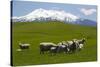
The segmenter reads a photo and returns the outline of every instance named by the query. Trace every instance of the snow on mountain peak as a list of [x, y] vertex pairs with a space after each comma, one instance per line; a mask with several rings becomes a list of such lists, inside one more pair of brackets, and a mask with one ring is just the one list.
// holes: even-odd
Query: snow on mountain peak
[[23, 19], [25, 21], [33, 21], [37, 19], [40, 19], [41, 21], [41, 17], [43, 19], [49, 18], [53, 20], [54, 19], [61, 21], [68, 21], [69, 20], [74, 21], [80, 18], [70, 13], [68, 13], [63, 10], [55, 10], [51, 9], [53, 10], [48, 10], [41, 8], [38, 9], [37, 9], [34, 10], [30, 13], [24, 16], [16, 17], [11, 18], [13, 19], [17, 19], [15, 18], [19, 19]]

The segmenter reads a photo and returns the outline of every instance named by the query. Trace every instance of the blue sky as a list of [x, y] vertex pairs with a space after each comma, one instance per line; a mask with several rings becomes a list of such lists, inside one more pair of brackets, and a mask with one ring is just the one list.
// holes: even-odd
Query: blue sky
[[72, 4], [68, 4], [64, 3], [66, 4], [60, 3], [54, 3], [40, 2], [26, 1], [17, 1], [13, 0], [13, 4], [12, 9], [13, 12], [12, 13], [13, 16], [23, 16], [31, 12], [36, 9], [40, 8], [47, 9], [62, 10], [66, 11], [67, 12], [71, 13], [79, 17], [84, 19], [88, 19], [92, 20], [97, 21], [97, 6], [93, 5], [86, 5]]

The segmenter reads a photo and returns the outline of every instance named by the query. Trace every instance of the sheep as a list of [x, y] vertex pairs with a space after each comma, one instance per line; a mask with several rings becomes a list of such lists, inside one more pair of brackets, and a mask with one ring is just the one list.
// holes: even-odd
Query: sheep
[[76, 53], [77, 46], [75, 42], [73, 40], [73, 44], [72, 44], [69, 46], [70, 52], [74, 53], [75, 51]]
[[77, 50], [81, 50], [83, 47], [86, 40], [84, 39], [86, 38], [83, 38], [79, 40], [77, 39], [78, 40], [73, 40], [76, 44]]
[[56, 53], [66, 52], [67, 54], [67, 50], [66, 45], [56, 45], [58, 46], [54, 46], [50, 48], [50, 51], [51, 55], [58, 54]]
[[29, 49], [30, 45], [31, 44], [25, 44], [19, 43], [20, 50], [21, 48], [22, 50], [25, 49]]
[[86, 40], [85, 38], [80, 39], [82, 40], [78, 40], [79, 44], [83, 44], [87, 41]]
[[66, 41], [61, 41], [63, 42], [58, 43], [58, 47], [57, 51], [58, 53], [62, 52], [67, 53], [69, 50], [68, 45]]
[[57, 45], [51, 42], [43, 42], [39, 44], [42, 45]]
[[68, 51], [68, 44], [64, 41], [60, 42], [55, 46], [52, 46], [50, 50], [51, 55], [53, 55], [57, 53], [63, 53], [61, 52], [67, 53]]
[[57, 53], [58, 45], [56, 46], [52, 46], [50, 49], [50, 54], [53, 55]]
[[77, 45], [75, 41], [73, 40], [71, 41], [67, 41], [68, 47], [68, 52], [70, 53], [74, 53], [76, 51], [77, 47]]
[[50, 51], [51, 47], [55, 46], [57, 45], [51, 42], [43, 42], [41, 43], [40, 44], [40, 54], [44, 54], [46, 52]]
[[68, 45], [72, 45], [73, 43], [73, 41], [67, 41]]

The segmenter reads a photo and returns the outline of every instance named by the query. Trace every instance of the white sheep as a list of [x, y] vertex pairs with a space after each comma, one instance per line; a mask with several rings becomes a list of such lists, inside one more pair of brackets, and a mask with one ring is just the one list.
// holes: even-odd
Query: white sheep
[[51, 45], [55, 46], [57, 45], [51, 42], [43, 42], [39, 44], [42, 45]]
[[25, 43], [27, 44], [19, 43], [20, 50], [21, 49], [29, 49], [30, 44]]

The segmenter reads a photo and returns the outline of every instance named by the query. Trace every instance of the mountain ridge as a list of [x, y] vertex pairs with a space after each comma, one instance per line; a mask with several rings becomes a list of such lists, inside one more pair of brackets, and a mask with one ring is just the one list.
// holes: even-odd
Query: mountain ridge
[[39, 21], [61, 21], [67, 23], [78, 24], [85, 25], [96, 26], [96, 22], [91, 20], [86, 19], [82, 19], [77, 16], [75, 16], [75, 15], [68, 12], [66, 12], [63, 10], [48, 10], [41, 8], [37, 9], [36, 9], [31, 12], [28, 14], [23, 16], [17, 17], [12, 17], [12, 21], [15, 22], [26, 22]]

